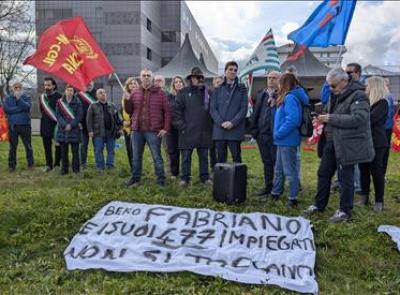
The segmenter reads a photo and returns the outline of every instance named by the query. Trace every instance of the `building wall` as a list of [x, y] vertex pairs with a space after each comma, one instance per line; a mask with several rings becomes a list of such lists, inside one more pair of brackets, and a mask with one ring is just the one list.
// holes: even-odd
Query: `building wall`
[[[184, 1], [67, 1], [53, 0], [55, 1], [35, 1], [36, 23], [37, 36], [41, 35], [43, 31], [60, 20], [80, 15], [84, 18], [97, 41], [114, 67], [123, 83], [128, 76], [137, 76], [142, 68], [147, 67], [154, 71], [158, 69], [175, 56], [184, 39], [184, 34], [188, 32], [197, 55], [203, 52], [207, 64], [211, 70], [217, 69], [218, 62]], [[105, 88], [109, 93], [109, 97], [115, 102], [119, 102], [122, 92], [115, 78], [102, 77], [96, 80], [96, 86]], [[38, 71], [38, 90], [43, 91], [42, 83], [45, 73]], [[173, 39], [169, 42], [165, 42], [165, 38], [172, 32]], [[162, 41], [162, 32], [166, 32], [163, 43]], [[182, 21], [184, 17], [187, 21]], [[60, 81], [60, 85], [65, 84]]]

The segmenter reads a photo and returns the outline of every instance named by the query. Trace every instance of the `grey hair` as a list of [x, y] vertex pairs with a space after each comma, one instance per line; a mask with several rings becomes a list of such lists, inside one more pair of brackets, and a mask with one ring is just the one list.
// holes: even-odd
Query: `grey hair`
[[346, 71], [345, 71], [341, 68], [337, 68], [330, 70], [327, 75], [326, 80], [331, 80], [333, 78], [339, 78], [337, 79], [348, 81], [349, 79], [349, 77]]

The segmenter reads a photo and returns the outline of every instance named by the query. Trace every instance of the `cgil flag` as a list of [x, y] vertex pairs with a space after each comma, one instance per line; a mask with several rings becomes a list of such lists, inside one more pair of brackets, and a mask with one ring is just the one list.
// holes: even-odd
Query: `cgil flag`
[[295, 60], [305, 53], [305, 48], [310, 47], [327, 47], [331, 45], [344, 45], [348, 31], [353, 15], [356, 3], [356, 0], [326, 0], [320, 4], [302, 26], [288, 35], [288, 39], [293, 40], [296, 44], [300, 46], [298, 51], [293, 53], [287, 60]]
[[40, 37], [36, 52], [25, 59], [24, 64], [28, 64], [57, 77], [78, 89], [84, 91], [89, 83], [97, 77], [113, 73], [114, 69], [94, 39], [82, 17], [79, 16], [74, 18], [60, 21], [46, 30]]

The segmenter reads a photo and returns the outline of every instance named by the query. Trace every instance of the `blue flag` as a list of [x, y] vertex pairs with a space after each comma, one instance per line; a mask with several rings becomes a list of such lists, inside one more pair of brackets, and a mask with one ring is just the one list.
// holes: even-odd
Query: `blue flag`
[[352, 18], [356, 3], [356, 0], [326, 0], [322, 3], [321, 3], [307, 20], [300, 28], [292, 32], [288, 35], [288, 39], [292, 39], [295, 43], [305, 47], [326, 47], [332, 45], [343, 45], [345, 41]]

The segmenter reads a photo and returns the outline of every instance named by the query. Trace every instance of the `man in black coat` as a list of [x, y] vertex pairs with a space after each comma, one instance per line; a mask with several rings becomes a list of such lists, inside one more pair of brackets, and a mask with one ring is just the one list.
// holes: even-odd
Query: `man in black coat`
[[60, 146], [56, 142], [55, 153], [55, 164], [53, 167], [52, 143], [55, 136], [55, 130], [57, 123], [57, 119], [55, 115], [56, 106], [57, 102], [62, 96], [57, 90], [57, 84], [55, 80], [51, 77], [45, 77], [44, 80], [44, 93], [40, 95], [39, 102], [41, 114], [40, 127], [40, 134], [42, 138], [43, 142], [44, 149], [46, 161], [46, 167], [44, 168], [44, 172], [50, 171], [56, 166], [60, 166], [61, 154]]
[[210, 94], [204, 82], [204, 76], [202, 72], [199, 68], [195, 67], [187, 78], [189, 81], [189, 86], [181, 90], [177, 95], [173, 112], [173, 124], [179, 131], [179, 147], [182, 155], [181, 178], [180, 186], [185, 186], [189, 184], [191, 176], [191, 157], [195, 147], [197, 150], [199, 161], [199, 169], [200, 181], [205, 184], [209, 184], [208, 157], [208, 151], [212, 145], [212, 120], [209, 112], [210, 98]]
[[83, 111], [82, 122], [81, 120], [82, 130], [82, 139], [80, 145], [80, 163], [82, 168], [85, 169], [87, 166], [87, 155], [88, 151], [89, 137], [86, 120], [87, 113], [88, 109], [91, 104], [96, 102], [96, 89], [92, 80], [87, 87], [87, 89], [85, 92], [81, 91], [77, 95], [81, 102]]
[[251, 118], [251, 131], [253, 138], [257, 140], [258, 145], [264, 168], [264, 180], [265, 186], [257, 195], [261, 197], [267, 196], [271, 192], [273, 183], [275, 159], [276, 159], [276, 147], [273, 143], [273, 127], [276, 104], [277, 92], [279, 85], [280, 73], [276, 71], [270, 71], [267, 76], [267, 88], [263, 89], [257, 94], [254, 111]]
[[318, 172], [318, 182], [317, 191], [314, 204], [304, 211], [307, 216], [318, 211], [323, 211], [327, 206], [329, 199], [331, 180], [336, 170], [340, 170], [339, 178], [342, 188], [340, 194], [340, 203], [339, 208], [330, 219], [331, 222], [338, 223], [346, 221], [350, 219], [352, 214], [354, 191], [354, 164], [369, 162], [374, 158], [374, 151], [370, 126], [370, 109], [369, 102], [363, 88], [360, 84], [349, 80], [348, 74], [341, 68], [331, 70], [328, 74], [326, 80], [329, 85], [331, 93], [327, 108], [327, 114], [318, 115], [318, 120], [325, 124], [324, 129], [324, 133], [326, 140], [323, 149], [322, 156]]

